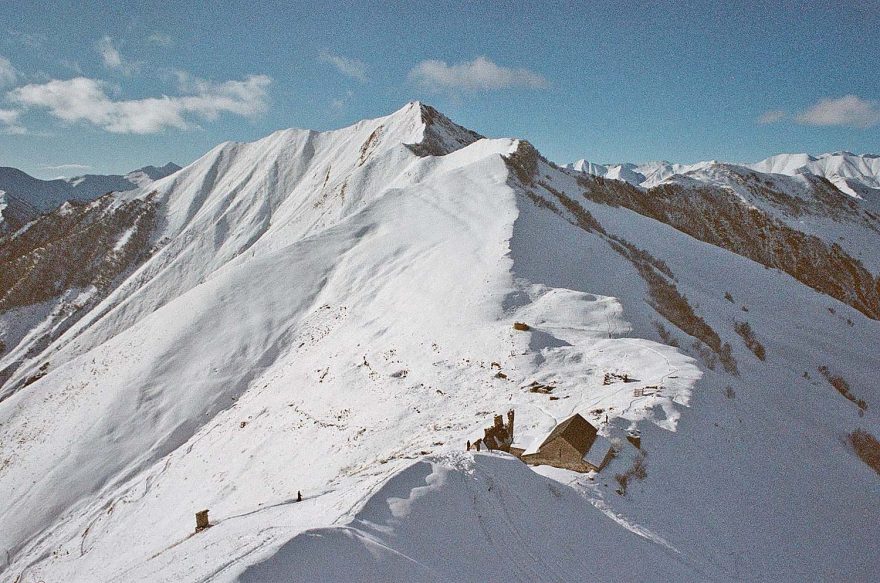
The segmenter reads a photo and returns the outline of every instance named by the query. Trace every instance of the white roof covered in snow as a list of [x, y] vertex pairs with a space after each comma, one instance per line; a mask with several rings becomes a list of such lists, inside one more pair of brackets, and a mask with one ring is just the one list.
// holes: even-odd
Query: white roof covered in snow
[[598, 468], [602, 463], [612, 446], [611, 442], [606, 438], [598, 434], [595, 440], [586, 454], [582, 458], [584, 461]]

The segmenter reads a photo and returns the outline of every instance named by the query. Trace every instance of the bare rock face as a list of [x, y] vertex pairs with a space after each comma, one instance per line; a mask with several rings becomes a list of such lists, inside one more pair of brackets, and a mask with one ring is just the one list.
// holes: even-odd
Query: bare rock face
[[421, 113], [421, 119], [425, 126], [424, 136], [421, 142], [417, 144], [412, 144], [408, 146], [412, 152], [419, 156], [441, 156], [467, 146], [484, 137], [480, 134], [456, 124], [434, 108], [430, 106], [418, 103]]

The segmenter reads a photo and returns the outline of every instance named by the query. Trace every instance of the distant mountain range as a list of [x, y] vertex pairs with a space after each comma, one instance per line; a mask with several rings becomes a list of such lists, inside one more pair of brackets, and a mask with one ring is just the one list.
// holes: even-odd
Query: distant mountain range
[[[827, 179], [843, 192], [852, 196], [862, 197], [874, 190], [880, 190], [880, 155], [872, 154], [857, 155], [846, 151], [821, 154], [816, 156], [804, 153], [775, 155], [756, 163], [732, 164], [765, 173], [780, 174], [790, 176], [810, 174]], [[692, 164], [679, 164], [662, 161], [641, 163], [597, 164], [582, 159], [567, 165], [568, 168], [605, 178], [620, 180], [645, 188], [656, 186], [676, 175], [689, 175], [723, 163], [716, 161], [703, 161]]]
[[161, 167], [146, 166], [123, 175], [98, 175], [90, 174], [67, 179], [40, 180], [18, 169], [10, 167], [0, 167], [0, 231], [18, 227], [40, 213], [55, 209], [66, 201], [87, 202], [109, 192], [121, 192], [135, 189], [172, 174], [182, 167], [170, 162]]

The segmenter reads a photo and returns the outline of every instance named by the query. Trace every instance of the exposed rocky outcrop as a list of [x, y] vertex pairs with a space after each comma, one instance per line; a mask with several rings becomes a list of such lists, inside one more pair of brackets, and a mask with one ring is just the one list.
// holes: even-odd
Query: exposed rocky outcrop
[[409, 149], [418, 156], [442, 156], [467, 146], [484, 137], [480, 134], [456, 124], [434, 108], [425, 104], [416, 103], [421, 111], [421, 120], [425, 127], [423, 139], [420, 143], [408, 145]]

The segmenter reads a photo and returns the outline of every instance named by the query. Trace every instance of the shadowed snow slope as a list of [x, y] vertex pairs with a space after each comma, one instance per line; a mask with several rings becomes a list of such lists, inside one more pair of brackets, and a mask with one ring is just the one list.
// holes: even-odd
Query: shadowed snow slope
[[[731, 245], [701, 240], [667, 216], [641, 208], [633, 194], [551, 165], [524, 141], [483, 138], [417, 102], [391, 115], [330, 132], [284, 130], [252, 143], [225, 143], [171, 176], [108, 199], [112, 207], [150, 203], [151, 236], [106, 235], [142, 252], [94, 293], [74, 321], [58, 328], [52, 301], [0, 311], [0, 334], [12, 339], [0, 361], [10, 372], [0, 391], [0, 576], [17, 581], [176, 581], [392, 579], [802, 580], [806, 578], [865, 580], [879, 570], [878, 477], [851, 449], [846, 436], [858, 427], [879, 435], [880, 322], [846, 293], [841, 301], [776, 267], [771, 270]], [[591, 478], [543, 469], [552, 482], [506, 456], [465, 456], [464, 442], [481, 436], [493, 413], [516, 410], [516, 438], [526, 447], [574, 412], [588, 417], [620, 450], [607, 468]], [[876, 233], [845, 211], [843, 220], [813, 216], [850, 198], [834, 190], [805, 216], [806, 228], [830, 248], [832, 226], [876, 247]], [[779, 205], [715, 169], [725, 201], [771, 211]], [[53, 229], [32, 228], [0, 242], [0, 251], [27, 241], [39, 257]], [[213, 527], [193, 535], [193, 512], [208, 508]], [[866, 249], [859, 277], [876, 277], [875, 253]], [[642, 452], [624, 440], [629, 429], [642, 431]], [[701, 220], [719, 210], [704, 192]], [[554, 387], [549, 394], [528, 391], [533, 382]], [[50, 225], [64, 218], [52, 213], [35, 224]], [[513, 330], [513, 322], [528, 322], [529, 332]], [[855, 238], [839, 247], [856, 254]], [[758, 228], [742, 238], [763, 240]]]
[[6, 191], [0, 190], [0, 235], [10, 231], [15, 231], [37, 215], [39, 211], [31, 205], [26, 202], [7, 193]]

